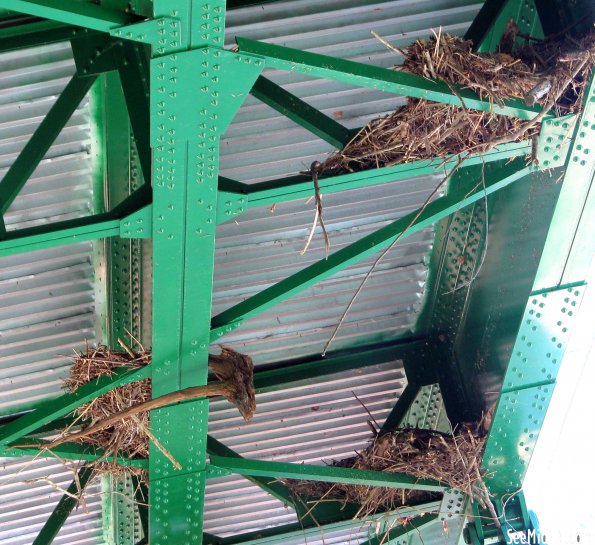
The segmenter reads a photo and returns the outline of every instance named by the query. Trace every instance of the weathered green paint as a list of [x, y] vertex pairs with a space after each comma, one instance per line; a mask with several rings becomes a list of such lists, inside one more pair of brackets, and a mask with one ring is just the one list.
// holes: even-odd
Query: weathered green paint
[[210, 455], [211, 465], [219, 469], [227, 470], [232, 473], [261, 477], [309, 480], [327, 482], [387, 487], [440, 492], [447, 486], [430, 479], [420, 479], [402, 474], [329, 466], [318, 466], [314, 465], [254, 460], [243, 458], [227, 457]]
[[0, 445], [6, 445], [32, 432], [55, 419], [67, 414], [83, 404], [119, 386], [150, 377], [150, 365], [135, 370], [121, 369], [115, 371], [112, 376], [104, 376], [82, 386], [72, 393], [65, 394], [55, 399], [44, 402], [35, 410], [20, 417], [0, 429]]
[[340, 149], [353, 137], [354, 131], [348, 129], [339, 123], [263, 76], [260, 76], [256, 81], [250, 93], [256, 98], [332, 145]]
[[356, 62], [298, 50], [286, 47], [238, 37], [236, 40], [241, 51], [254, 54], [265, 59], [267, 67], [300, 72], [310, 76], [332, 79], [354, 85], [372, 88], [413, 97], [460, 106], [464, 103], [466, 108], [492, 112], [524, 119], [533, 119], [540, 111], [540, 107], [529, 107], [523, 101], [518, 99], [505, 101], [500, 105], [479, 97], [468, 89], [458, 86], [451, 86], [441, 81], [433, 80], [403, 71], [396, 71]]
[[[451, 187], [447, 195], [433, 200], [424, 209], [413, 212], [370, 234], [308, 267], [217, 315], [211, 321], [211, 338], [215, 340], [225, 334], [229, 325], [238, 320], [244, 320], [292, 296], [302, 290], [386, 247], [397, 237], [409, 236], [465, 206], [483, 198], [484, 190], [481, 183], [481, 172], [475, 166], [463, 170], [466, 174], [457, 186]], [[498, 173], [486, 181], [485, 194], [490, 194], [522, 178], [530, 172], [533, 167], [525, 167], [523, 160], [518, 159], [498, 166]]]
[[33, 542], [33, 545], [50, 545], [53, 541], [62, 527], [68, 517], [77, 504], [85, 488], [93, 474], [93, 469], [84, 465], [78, 472], [76, 477], [66, 490], [66, 494], [61, 498], [56, 507], [46, 522]]

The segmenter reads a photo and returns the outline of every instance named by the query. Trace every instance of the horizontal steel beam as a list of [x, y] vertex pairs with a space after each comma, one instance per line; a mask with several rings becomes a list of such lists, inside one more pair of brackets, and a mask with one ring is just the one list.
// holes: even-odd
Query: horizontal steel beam
[[17, 447], [6, 446], [4, 447], [0, 446], [0, 457], [36, 457], [47, 458], [93, 462], [99, 460], [106, 463], [115, 463], [119, 465], [144, 469], [148, 469], [148, 459], [141, 458], [133, 459], [123, 456], [106, 455], [103, 450], [76, 443], [64, 443], [50, 449], [44, 448], [43, 444], [48, 442], [35, 439], [36, 445]]
[[507, 100], [500, 104], [481, 98], [475, 93], [467, 88], [457, 85], [450, 85], [442, 81], [434, 80], [403, 71], [397, 71], [343, 59], [313, 53], [244, 38], [237, 37], [236, 40], [241, 52], [257, 55], [265, 59], [267, 67], [303, 73], [309, 76], [331, 79], [358, 86], [368, 87], [380, 90], [464, 107], [471, 109], [495, 113], [528, 120], [540, 113], [540, 107], [528, 106], [520, 99]]
[[310, 538], [314, 540], [322, 535], [327, 535], [332, 532], [338, 532], [352, 529], [359, 531], [367, 527], [371, 529], [392, 528], [396, 529], [401, 527], [397, 519], [408, 518], [419, 522], [419, 517], [428, 514], [436, 513], [440, 508], [440, 502], [430, 502], [415, 506], [403, 507], [396, 510], [378, 513], [369, 516], [364, 520], [355, 518], [347, 514], [343, 519], [327, 523], [305, 520], [276, 527], [268, 528], [247, 533], [220, 538], [213, 537], [211, 541], [203, 541], [205, 545], [276, 545], [291, 542], [298, 540], [308, 542]]
[[76, 26], [83, 27], [99, 31], [106, 32], [130, 22], [131, 16], [123, 11], [112, 10], [94, 3], [69, 0], [0, 0], [0, 8], [31, 15]]
[[458, 210], [463, 207], [473, 203], [523, 177], [535, 168], [526, 166], [522, 158], [503, 164], [485, 164], [485, 169], [498, 168], [498, 175], [486, 176], [484, 187], [481, 180], [483, 167], [470, 167], [464, 182], [450, 188], [447, 194], [431, 202], [423, 209], [417, 210], [370, 234], [332, 254], [326, 259], [321, 260], [213, 317], [211, 323], [211, 339], [215, 340], [227, 333], [235, 322], [243, 321], [287, 299], [314, 284], [349, 266], [354, 264], [386, 247], [397, 237], [409, 236]]
[[[419, 176], [444, 174], [445, 168], [454, 166], [460, 158], [456, 156], [448, 156], [431, 160], [414, 161], [393, 166], [333, 176], [323, 177], [319, 179], [320, 190], [323, 195], [399, 181]], [[299, 175], [251, 184], [245, 184], [226, 179], [220, 180], [220, 188], [230, 193], [234, 192], [247, 200], [247, 207], [251, 208], [311, 197], [313, 193], [313, 185], [310, 176]], [[531, 153], [531, 142], [524, 141], [500, 145], [496, 149], [482, 155], [477, 154], [468, 156], [464, 162], [464, 166], [469, 166], [522, 156]], [[223, 217], [223, 221], [230, 219]]]
[[150, 365], [133, 370], [122, 368], [115, 371], [112, 376], [103, 376], [80, 387], [74, 392], [64, 394], [57, 398], [43, 402], [37, 409], [18, 418], [0, 429], [0, 445], [5, 445], [33, 432], [42, 426], [56, 419], [69, 413], [84, 404], [112, 390], [117, 387], [150, 377]]
[[325, 482], [362, 485], [438, 492], [446, 490], [446, 485], [430, 479], [419, 479], [408, 475], [376, 471], [364, 470], [340, 467], [255, 460], [250, 459], [216, 456], [211, 455], [211, 466], [237, 474], [255, 476], [290, 479], [309, 480]]
[[308, 381], [317, 378], [351, 370], [359, 369], [401, 359], [405, 361], [407, 375], [414, 374], [418, 371], [423, 371], [424, 364], [417, 359], [427, 348], [429, 342], [425, 339], [410, 339], [389, 343], [382, 345], [378, 344], [333, 352], [329, 352], [323, 357], [319, 356], [304, 358], [277, 363], [265, 369], [258, 369], [254, 374], [254, 384], [257, 393], [274, 391], [284, 388], [291, 382]]
[[32, 19], [32, 22], [20, 23], [16, 23], [11, 26], [0, 28], [0, 52], [7, 52], [30, 47], [46, 45], [62, 42], [84, 34], [89, 35], [92, 33], [86, 29], [83, 29], [51, 21], [40, 20]]

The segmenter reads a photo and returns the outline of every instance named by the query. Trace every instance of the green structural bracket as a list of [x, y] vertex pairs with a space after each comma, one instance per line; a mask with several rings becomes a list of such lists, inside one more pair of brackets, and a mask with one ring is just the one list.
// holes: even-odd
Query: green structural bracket
[[492, 492], [498, 494], [510, 493], [520, 488], [535, 446], [555, 385], [556, 378], [576, 315], [584, 293], [585, 285], [574, 285], [533, 292], [528, 301], [503, 383], [501, 395], [495, 414], [484, 455], [484, 467], [490, 475], [487, 484]]
[[315, 481], [365, 485], [439, 492], [445, 490], [448, 486], [430, 479], [418, 479], [408, 475], [339, 467], [266, 461], [210, 455], [211, 465], [223, 469], [229, 470], [236, 474], [263, 477], [309, 480]]
[[468, 89], [458, 86], [450, 86], [442, 81], [433, 80], [403, 71], [396, 71], [356, 62], [299, 50], [244, 38], [238, 37], [236, 41], [242, 52], [251, 53], [265, 59], [267, 67], [303, 73], [310, 76], [336, 80], [353, 85], [373, 88], [380, 90], [459, 106], [463, 105], [467, 108], [490, 112], [525, 119], [532, 119], [541, 111], [540, 107], [528, 106], [520, 99], [506, 101], [501, 105], [482, 99]]
[[[151, 61], [152, 71], [164, 92], [152, 94], [151, 113], [152, 126], [151, 135], [151, 145], [159, 150], [167, 148], [173, 139], [180, 140], [206, 139], [210, 135], [220, 136], [232, 120], [264, 67], [264, 61], [252, 56], [209, 47], [201, 48], [172, 54], [168, 57], [158, 57]], [[169, 79], [169, 83], [190, 91], [184, 93], [172, 91], [168, 92], [165, 84]], [[176, 74], [164, 71], [168, 64], [175, 64]], [[238, 91], [237, 81], [242, 81], [245, 92]], [[210, 102], [217, 102], [217, 109], [207, 106]], [[175, 123], [175, 129], [165, 130], [167, 125]], [[185, 120], [197, 120], [192, 123]], [[179, 120], [184, 122], [174, 123]]]
[[127, 25], [122, 27], [110, 29], [109, 34], [114, 37], [159, 46], [165, 46], [174, 49], [180, 47], [182, 38], [181, 24], [180, 20], [172, 17], [159, 17], [141, 22]]
[[132, 371], [123, 368], [115, 371], [112, 376], [105, 376], [82, 386], [72, 393], [65, 394], [55, 399], [44, 402], [35, 410], [20, 417], [0, 429], [0, 446], [10, 443], [34, 431], [53, 420], [65, 415], [87, 402], [92, 400], [106, 393], [119, 386], [150, 377], [150, 365]]
[[124, 219], [120, 221], [120, 237], [125, 238], [151, 238], [152, 234], [152, 225], [153, 221], [152, 214], [152, 205], [148, 205], [133, 213]]

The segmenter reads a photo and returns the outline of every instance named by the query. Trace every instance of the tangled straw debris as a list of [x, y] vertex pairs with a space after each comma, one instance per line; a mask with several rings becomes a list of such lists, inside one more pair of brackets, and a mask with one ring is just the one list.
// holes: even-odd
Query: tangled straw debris
[[[82, 429], [73, 433], [68, 433], [73, 426], [69, 427], [60, 437], [42, 446], [50, 449], [69, 440], [98, 447], [104, 451], [104, 455], [93, 464], [96, 470], [115, 474], [124, 472], [142, 474], [142, 471], [118, 466], [115, 460], [119, 454], [131, 458], [146, 458], [149, 453], [149, 441], [153, 443], [172, 463], [177, 469], [182, 468], [150, 431], [149, 410], [185, 400], [205, 396], [223, 396], [236, 406], [245, 419], [249, 420], [256, 409], [253, 379], [253, 365], [250, 357], [223, 346], [220, 355], [209, 355], [209, 365], [219, 382], [214, 381], [204, 386], [192, 387], [152, 399], [151, 379], [145, 379], [118, 387], [79, 407], [74, 412], [76, 426], [84, 425]], [[102, 376], [112, 376], [117, 369], [137, 369], [151, 363], [151, 352], [140, 346], [138, 351], [133, 351], [121, 342], [124, 352], [115, 351], [105, 346], [90, 348], [74, 357], [70, 375], [65, 381], [65, 387], [70, 392], [74, 392], [82, 386]], [[109, 464], [104, 461], [109, 457], [114, 457]]]
[[581, 108], [583, 92], [593, 66], [595, 33], [591, 33], [579, 40], [568, 36], [536, 42], [528, 42], [509, 53], [478, 53], [473, 51], [471, 42], [441, 32], [429, 40], [418, 40], [404, 52], [383, 41], [388, 47], [406, 56], [404, 63], [395, 69], [429, 78], [441, 80], [452, 86], [451, 90], [461, 98], [454, 85], [473, 90], [482, 98], [500, 106], [507, 99], [521, 99], [530, 104], [537, 102], [543, 107], [543, 114], [529, 121], [420, 99], [409, 98], [406, 105], [388, 115], [373, 120], [360, 130], [342, 150], [331, 155], [322, 164], [320, 171], [327, 176], [399, 164], [417, 160], [426, 160], [470, 153], [485, 153], [499, 144], [517, 141], [537, 135], [542, 116], [553, 108], [558, 115], [576, 112]]
[[[450, 487], [461, 491], [484, 505], [487, 500], [480, 467], [485, 440], [471, 425], [464, 425], [453, 435], [426, 429], [408, 428], [377, 435], [366, 448], [353, 457], [333, 462], [333, 466], [404, 474], [420, 479], [432, 479], [446, 484]], [[333, 500], [361, 505], [360, 514], [367, 516], [378, 511], [391, 510], [402, 506], [428, 501], [437, 498], [440, 494], [384, 487], [293, 480], [286, 483], [297, 495], [310, 499], [315, 503], [320, 500]]]

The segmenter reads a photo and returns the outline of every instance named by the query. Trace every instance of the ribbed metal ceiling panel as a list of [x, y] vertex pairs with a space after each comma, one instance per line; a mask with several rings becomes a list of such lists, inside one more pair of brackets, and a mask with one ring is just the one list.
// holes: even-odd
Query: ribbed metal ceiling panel
[[[0, 258], [0, 415], [34, 406], [44, 399], [59, 395], [70, 362], [67, 355], [95, 339], [95, 322], [93, 256], [92, 243], [80, 243], [48, 250]], [[10, 230], [92, 214], [94, 153], [88, 101], [84, 100], [4, 217]], [[0, 54], [0, 179], [5, 174], [74, 72], [74, 66], [69, 43]], [[0, 459], [0, 542], [4, 545], [30, 545], [73, 479], [73, 474], [58, 459]], [[73, 512], [55, 540], [56, 545], [103, 544], [100, 488], [97, 483], [88, 489], [83, 503]]]
[[[384, 363], [357, 370], [291, 383], [288, 388], [257, 394], [257, 411], [252, 421], [245, 423], [238, 414], [236, 409], [224, 400], [216, 400], [210, 403], [209, 432], [217, 439], [243, 456], [256, 459], [320, 464], [351, 456], [355, 450], [363, 449], [372, 436], [368, 423], [371, 419], [367, 409], [378, 423], [383, 422], [406, 384], [405, 374], [400, 361], [389, 361]], [[224, 535], [245, 532], [296, 521], [294, 512], [241, 477], [231, 476], [208, 481], [205, 509], [205, 527], [208, 532]]]
[[[406, 382], [401, 364], [393, 361], [356, 373], [341, 373], [257, 396], [258, 409], [253, 421], [246, 424], [226, 401], [211, 401], [209, 433], [241, 454], [252, 458], [296, 462], [321, 463], [351, 455], [370, 440], [369, 417], [354, 396], [354, 391], [379, 422], [383, 422]], [[237, 35], [387, 67], [402, 62], [371, 35], [373, 29], [399, 47], [430, 35], [432, 28], [462, 35], [482, 4], [465, 0], [425, 1], [400, 0], [365, 4], [354, 0], [272, 2], [228, 13], [228, 46]], [[215, 314], [324, 257], [324, 245], [319, 228], [307, 253], [300, 255], [314, 217], [314, 203], [300, 200], [252, 210], [218, 227], [213, 305]], [[348, 302], [374, 259], [368, 259], [310, 288], [248, 321], [224, 339], [224, 344], [251, 355], [257, 365], [320, 352]], [[422, 304], [428, 261], [434, 236], [433, 229], [427, 229], [400, 242], [381, 263], [351, 311], [334, 345], [335, 349], [395, 338], [411, 332]], [[309, 168], [311, 161], [323, 159], [333, 148], [249, 96], [222, 141], [222, 175], [248, 183], [292, 175]], [[438, 177], [425, 177], [324, 196], [324, 214], [333, 252], [419, 207], [438, 182]], [[297, 521], [294, 514], [280, 502], [239, 476], [209, 480], [205, 505], [205, 530], [220, 535], [238, 534]], [[393, 95], [287, 72], [267, 71], [266, 76], [352, 129], [374, 118], [392, 111], [405, 101]], [[323, 537], [306, 536], [283, 543], [357, 543], [368, 538], [368, 529], [355, 526], [346, 531], [325, 533]], [[438, 543], [442, 526], [434, 525], [430, 532]]]

